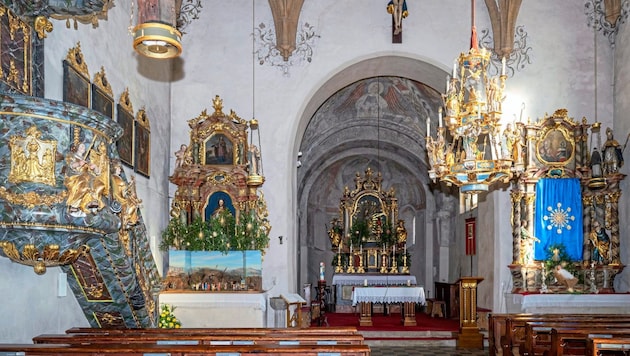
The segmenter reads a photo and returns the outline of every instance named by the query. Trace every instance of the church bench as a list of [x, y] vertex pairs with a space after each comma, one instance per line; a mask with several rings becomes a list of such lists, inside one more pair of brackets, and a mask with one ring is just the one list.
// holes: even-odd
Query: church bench
[[627, 354], [630, 349], [630, 337], [620, 337], [614, 336], [611, 338], [590, 337], [588, 340], [587, 351], [586, 355], [593, 356], [618, 355], [622, 355]]
[[[612, 323], [611, 321], [591, 320], [584, 320], [576, 322], [574, 321], [562, 322], [530, 322], [526, 324], [524, 340], [519, 346], [519, 353], [522, 355], [541, 355], [545, 354], [550, 355], [565, 354], [565, 350], [573, 349], [582, 350], [577, 354], [584, 354], [586, 347], [586, 338], [589, 334], [606, 334], [620, 332], [627, 332], [630, 328], [630, 322], [618, 323]], [[576, 339], [576, 335], [582, 335]]]
[[566, 328], [554, 328], [551, 332], [551, 342], [550, 349], [542, 354], [548, 356], [561, 355], [585, 355], [589, 354], [588, 348], [589, 344], [589, 339], [594, 338], [617, 338], [630, 337], [630, 327], [626, 328], [588, 328], [584, 329]]
[[166, 331], [162, 333], [116, 333], [112, 334], [104, 333], [44, 334], [34, 337], [32, 341], [36, 344], [48, 343], [53, 344], [80, 344], [97, 343], [101, 344], [120, 343], [194, 344], [219, 345], [271, 344], [364, 344], [364, 337], [360, 334], [332, 334], [328, 333], [324, 334], [307, 333], [303, 334], [291, 333], [250, 334], [246, 333], [222, 334], [217, 335], [198, 333], [193, 334], [173, 333]]
[[517, 347], [524, 341], [525, 331], [525, 325], [527, 322], [544, 321], [558, 321], [605, 320], [630, 321], [630, 315], [618, 314], [539, 314], [517, 313], [508, 313], [504, 314], [491, 314], [489, 321], [489, 355], [496, 355], [500, 353], [504, 355], [511, 355], [513, 348]]
[[119, 334], [123, 333], [127, 334], [132, 333], [162, 333], [166, 330], [172, 334], [178, 333], [189, 334], [211, 334], [215, 335], [224, 334], [258, 334], [262, 335], [270, 333], [297, 334], [307, 334], [311, 333], [318, 334], [354, 334], [358, 333], [357, 328], [352, 326], [341, 326], [339, 327], [320, 327], [298, 328], [206, 328], [184, 328], [172, 329], [150, 328], [132, 328], [128, 329], [122, 328], [104, 328], [76, 327], [66, 330], [67, 334], [79, 333], [83, 334], [88, 333], [101, 333]]
[[10, 355], [31, 356], [89, 356], [115, 355], [120, 356], [146, 356], [147, 354], [177, 356], [253, 356], [260, 355], [331, 356], [335, 355], [342, 356], [370, 356], [370, 348], [366, 345], [168, 345], [146, 344], [93, 344], [81, 345], [59, 344], [0, 344], [0, 355], [6, 356]]

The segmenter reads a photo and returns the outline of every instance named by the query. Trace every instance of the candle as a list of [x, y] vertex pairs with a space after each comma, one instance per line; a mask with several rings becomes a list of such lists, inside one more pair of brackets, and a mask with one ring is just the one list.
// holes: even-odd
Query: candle
[[396, 245], [393, 245], [392, 249], [394, 256], [396, 252]]
[[360, 253], [362, 256], [362, 245], [360, 245]]
[[456, 79], [457, 77], [457, 62], [455, 61], [453, 65], [453, 70], [452, 77]]
[[353, 250], [353, 246], [351, 242], [350, 251], [350, 255], [352, 255]]
[[506, 71], [506, 57], [502, 57], [502, 71], [501, 75], [505, 75]]
[[440, 107], [438, 111], [439, 123], [439, 127], [442, 127], [443, 123], [442, 122], [442, 108]]
[[450, 78], [447, 74], [446, 81], [446, 93], [448, 94], [450, 87]]
[[412, 285], [410, 283], [410, 281], [408, 278], [407, 282], [407, 286], [408, 286]]
[[407, 252], [407, 248], [405, 243], [404, 248], [404, 254], [405, 256]]
[[363, 284], [363, 285], [367, 287], [368, 283], [367, 279], [364, 279]]
[[430, 117], [427, 117], [426, 120], [426, 136], [429, 137], [430, 135]]

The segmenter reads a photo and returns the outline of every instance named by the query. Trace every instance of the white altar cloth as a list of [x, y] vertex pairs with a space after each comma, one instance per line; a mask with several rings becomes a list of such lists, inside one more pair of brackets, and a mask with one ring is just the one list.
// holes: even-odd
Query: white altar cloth
[[426, 304], [424, 289], [421, 287], [355, 287], [352, 295], [353, 306], [360, 302], [383, 303], [394, 303], [413, 302], [422, 305]]
[[399, 275], [377, 274], [373, 275], [357, 274], [335, 274], [333, 277], [332, 284], [341, 286], [348, 285], [359, 286], [363, 285], [367, 282], [367, 286], [388, 285], [406, 285], [408, 284], [416, 286], [416, 277], [412, 275]]
[[630, 294], [536, 294], [524, 295], [507, 293], [506, 297], [508, 309], [507, 312], [538, 313], [558, 313], [589, 314], [597, 313], [600, 314], [630, 314]]
[[181, 322], [183, 328], [241, 327], [266, 327], [266, 298], [264, 293], [216, 293], [193, 292], [189, 293], [161, 293], [159, 297], [159, 303], [175, 306], [174, 314]]

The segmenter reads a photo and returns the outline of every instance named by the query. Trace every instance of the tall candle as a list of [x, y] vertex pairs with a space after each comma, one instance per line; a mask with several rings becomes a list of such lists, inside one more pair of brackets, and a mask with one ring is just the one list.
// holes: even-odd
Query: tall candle
[[502, 59], [502, 71], [501, 75], [505, 75], [506, 71], [506, 58], [505, 55]]
[[396, 252], [396, 245], [395, 246], [394, 244], [392, 249], [394, 256]]
[[362, 254], [362, 245], [360, 245], [360, 254]]
[[406, 243], [404, 246], [404, 255], [406, 255], [407, 250]]
[[450, 78], [447, 74], [446, 81], [446, 93], [448, 93], [450, 88]]
[[438, 111], [439, 123], [439, 127], [442, 127], [443, 123], [442, 122], [442, 108], [440, 107]]
[[426, 135], [427, 137], [430, 136], [430, 117], [427, 116], [426, 121]]
[[352, 255], [353, 250], [353, 246], [351, 242], [350, 251], [350, 255]]
[[453, 67], [453, 72], [452, 74], [453, 78], [457, 79], [457, 62], [454, 62]]

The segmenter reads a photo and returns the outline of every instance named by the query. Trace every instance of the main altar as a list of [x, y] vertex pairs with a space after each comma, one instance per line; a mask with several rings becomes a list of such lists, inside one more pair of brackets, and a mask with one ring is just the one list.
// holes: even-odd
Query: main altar
[[407, 250], [407, 233], [404, 220], [398, 218], [398, 202], [393, 187], [386, 191], [382, 186], [382, 177], [380, 173], [375, 173], [368, 167], [364, 174], [357, 173], [354, 179], [355, 187], [351, 190], [346, 186], [340, 200], [339, 215], [332, 220], [328, 232], [334, 254], [333, 260], [334, 274], [332, 281], [336, 312], [354, 312], [353, 301], [353, 291], [358, 287], [417, 287], [416, 277], [409, 273], [410, 256]]

